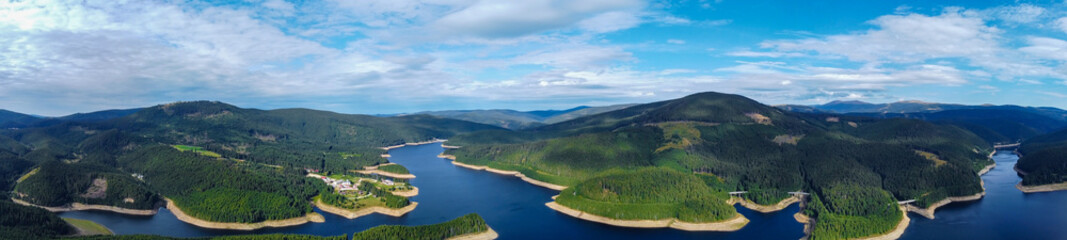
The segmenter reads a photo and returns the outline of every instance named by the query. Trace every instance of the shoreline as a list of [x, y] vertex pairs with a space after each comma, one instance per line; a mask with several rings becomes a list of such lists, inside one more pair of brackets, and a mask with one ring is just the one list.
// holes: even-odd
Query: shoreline
[[784, 199], [773, 205], [763, 205], [757, 204], [749, 200], [738, 197], [732, 197], [726, 202], [731, 205], [738, 204], [748, 209], [762, 213], [768, 213], [780, 211], [795, 203], [799, 203], [801, 199], [795, 196], [791, 196]]
[[681, 221], [674, 218], [655, 220], [619, 220], [587, 213], [564, 206], [553, 201], [545, 204], [548, 207], [560, 213], [583, 220], [621, 227], [642, 228], [670, 228], [687, 231], [708, 231], [731, 232], [739, 230], [748, 224], [749, 220], [739, 213], [729, 219], [717, 222], [705, 223], [693, 223]]
[[350, 210], [322, 203], [321, 200], [315, 200], [314, 205], [323, 211], [349, 219], [353, 219], [375, 213], [377, 213], [394, 217], [400, 217], [414, 210], [418, 204], [417, 202], [413, 202], [408, 206], [397, 209], [388, 208], [379, 206], [375, 206], [364, 208], [357, 210]]
[[412, 179], [416, 177], [415, 175], [411, 174], [399, 174], [381, 171], [381, 170], [374, 169], [372, 170], [348, 170], [355, 172], [363, 174], [373, 175], [375, 174], [388, 177], [402, 179]]
[[1026, 186], [1022, 185], [1021, 181], [1014, 186], [1024, 193], [1032, 193], [1049, 192], [1067, 190], [1067, 182], [1041, 185], [1033, 186]]
[[803, 224], [804, 226], [803, 232], [805, 236], [800, 239], [805, 240], [809, 239], [814, 225], [814, 219], [811, 218], [805, 214], [804, 215], [801, 211], [794, 214], [794, 219], [798, 222]]
[[[980, 200], [986, 193], [984, 185], [984, 179], [980, 179], [980, 184], [982, 188], [981, 192], [972, 195], [964, 196], [956, 196], [948, 197], [932, 204], [926, 208], [922, 208], [915, 206], [911, 204], [906, 204], [906, 212], [913, 212], [929, 219], [935, 219], [935, 212], [937, 208], [941, 207], [954, 202], [963, 202]], [[996, 164], [991, 164], [991, 165], [986, 167], [990, 169]]]
[[[97, 236], [111, 236], [115, 235], [113, 230], [107, 227], [95, 222], [90, 220], [70, 218], [61, 218], [61, 219], [76, 230], [76, 233], [63, 236], [70, 237]], [[94, 227], [99, 227], [101, 231], [95, 231], [94, 229], [88, 228], [84, 224], [88, 224]], [[77, 222], [84, 222], [83, 224], [77, 224]]]
[[493, 228], [487, 226], [487, 230], [482, 232], [466, 234], [452, 237], [446, 238], [446, 240], [491, 240], [499, 238], [499, 234], [492, 229]]
[[907, 211], [901, 206], [902, 218], [895, 228], [889, 232], [884, 234], [867, 237], [859, 238], [857, 239], [864, 240], [893, 240], [898, 239], [902, 236], [906, 229], [910, 224], [911, 219], [907, 215]]
[[238, 230], [244, 230], [248, 231], [271, 227], [271, 228], [293, 226], [304, 224], [310, 222], [324, 222], [324, 217], [317, 213], [313, 212], [309, 213], [304, 216], [280, 220], [269, 220], [261, 222], [251, 223], [234, 223], [214, 222], [196, 218], [186, 214], [179, 208], [175, 205], [173, 201], [168, 198], [163, 198], [167, 203], [167, 207], [180, 221], [203, 228], [215, 229]]
[[977, 173], [979, 177], [987, 173], [996, 167], [997, 164], [995, 162], [989, 165], [988, 165]]
[[[1033, 193], [1050, 192], [1067, 190], [1067, 182], [1056, 183], [1039, 185], [1033, 186], [1028, 186], [1022, 185], [1022, 181], [1021, 181], [1015, 185], [1015, 189], [1016, 188], [1024, 193]], [[1012, 169], [1019, 174], [1024, 176], [1028, 174], [1028, 173], [1019, 169], [1016, 164]]]
[[[398, 165], [395, 163], [388, 162], [390, 163], [384, 163], [372, 166], [364, 166], [364, 170], [349, 170], [354, 171], [363, 174], [369, 174], [367, 175], [375, 174], [384, 176], [389, 177], [403, 179], [412, 179], [417, 177], [410, 173], [406, 174], [392, 173], [379, 170], [378, 168], [382, 166], [393, 165]], [[389, 154], [384, 154], [387, 155]]]
[[77, 203], [71, 203], [69, 207], [48, 207], [36, 205], [25, 201], [14, 198], [11, 198], [12, 201], [21, 205], [41, 208], [53, 212], [81, 211], [90, 210], [106, 211], [129, 215], [146, 216], [151, 216], [158, 213], [158, 208], [153, 210], [130, 209], [104, 205], [97, 205]]
[[538, 186], [558, 191], [561, 191], [567, 188], [567, 186], [558, 185], [534, 179], [530, 178], [526, 176], [520, 172], [514, 171], [509, 171], [496, 169], [485, 166], [481, 166], [465, 164], [454, 160], [454, 155], [447, 159], [453, 159], [451, 163], [458, 166], [474, 170], [482, 170], [496, 174], [507, 175], [518, 177], [522, 180], [528, 183]]
[[413, 185], [411, 190], [403, 191], [391, 191], [390, 193], [394, 195], [408, 198], [416, 196], [419, 194], [419, 190], [416, 186], [415, 188]]
[[958, 202], [963, 202], [979, 200], [985, 195], [984, 189], [982, 192], [967, 196], [961, 196], [949, 197], [932, 204], [926, 208], [921, 208], [910, 204], [906, 205], [906, 212], [912, 212], [920, 215], [929, 219], [935, 219], [934, 212], [935, 214], [936, 209], [951, 203]]

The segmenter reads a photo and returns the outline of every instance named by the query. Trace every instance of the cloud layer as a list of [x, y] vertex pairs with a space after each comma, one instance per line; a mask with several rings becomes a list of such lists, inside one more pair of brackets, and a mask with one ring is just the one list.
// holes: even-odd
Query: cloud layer
[[299, 2], [260, 0], [221, 4], [199, 2], [35, 1], [0, 1], [0, 108], [49, 115], [57, 115], [110, 108], [138, 107], [179, 100], [212, 99], [253, 107], [308, 107], [355, 113], [375, 113], [463, 107], [565, 108], [574, 105], [653, 101], [703, 91], [720, 91], [744, 94], [769, 103], [812, 103], [840, 98], [893, 99], [895, 90], [921, 86], [954, 87], [988, 91], [1001, 83], [1062, 85], [1067, 79], [1067, 16], [1055, 6], [1013, 5], [982, 9], [948, 7], [931, 13], [909, 12], [908, 7], [891, 14], [870, 17], [862, 30], [784, 38], [779, 35], [755, 42], [733, 42], [724, 46], [714, 38], [690, 37], [692, 33], [745, 30], [743, 19], [724, 19], [714, 12], [717, 6], [705, 1], [685, 8], [682, 2], [533, 0], [529, 1], [403, 0]]

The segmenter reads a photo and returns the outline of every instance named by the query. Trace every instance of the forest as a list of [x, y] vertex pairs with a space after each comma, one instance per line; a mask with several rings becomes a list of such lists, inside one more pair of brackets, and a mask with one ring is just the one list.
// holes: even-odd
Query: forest
[[408, 174], [410, 173], [407, 168], [401, 165], [397, 164], [392, 164], [388, 165], [383, 165], [378, 167], [378, 171], [379, 170], [386, 172], [401, 174]]
[[446, 239], [467, 234], [481, 233], [489, 230], [489, 227], [481, 216], [475, 213], [471, 213], [452, 220], [447, 222], [435, 224], [418, 226], [399, 226], [391, 225], [379, 226], [354, 234], [352, 239], [365, 240], [429, 240]]
[[24, 206], [17, 204], [6, 199], [0, 200], [0, 234], [0, 238], [5, 239], [46, 239], [69, 234], [74, 233], [76, 230], [53, 213], [40, 208]]
[[1017, 169], [1024, 173], [1023, 178], [1022, 185], [1031, 186], [1062, 183], [1067, 181], [1067, 129], [1036, 137], [1023, 142], [1020, 146], [1018, 150], [1021, 156], [1016, 165]]
[[728, 219], [738, 215], [732, 206], [726, 204], [727, 194], [711, 188], [695, 175], [664, 168], [648, 168], [630, 172], [618, 170], [585, 181], [565, 190], [556, 198], [556, 202], [564, 206], [595, 215], [628, 220], [657, 219], [668, 219], [673, 218], [688, 222], [714, 222]]

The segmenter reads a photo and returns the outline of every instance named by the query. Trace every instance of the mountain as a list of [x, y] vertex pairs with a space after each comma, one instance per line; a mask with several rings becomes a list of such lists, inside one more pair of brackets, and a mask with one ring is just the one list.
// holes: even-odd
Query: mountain
[[23, 127], [34, 122], [39, 120], [39, 118], [31, 115], [0, 109], [0, 128], [16, 128]]
[[[6, 187], [17, 178], [12, 197], [42, 206], [61, 206], [73, 203], [97, 204], [133, 209], [156, 209], [168, 198], [191, 216], [211, 221], [244, 223], [293, 218], [311, 212], [310, 200], [326, 187], [320, 180], [304, 177], [305, 169], [330, 173], [342, 173], [385, 162], [380, 147], [446, 138], [462, 133], [486, 130], [504, 130], [498, 127], [425, 115], [382, 118], [364, 115], [353, 115], [305, 109], [258, 110], [241, 108], [220, 102], [197, 101], [173, 103], [149, 107], [121, 117], [95, 121], [55, 120], [59, 122], [47, 126], [0, 130], [0, 161], [19, 164], [0, 168]], [[119, 111], [71, 118], [85, 120], [125, 114]]]
[[520, 172], [528, 178], [567, 187], [556, 200], [556, 204], [590, 214], [631, 220], [674, 219], [685, 222], [716, 222], [738, 216], [726, 202], [726, 192], [747, 191], [741, 198], [756, 204], [773, 205], [790, 197], [788, 192], [801, 190], [812, 194], [805, 213], [816, 220], [812, 234], [813, 238], [855, 238], [881, 234], [893, 228], [903, 216], [895, 201], [915, 199], [917, 207], [925, 207], [951, 196], [973, 195], [982, 191], [977, 172], [993, 162], [986, 156], [992, 149], [991, 145], [973, 133], [956, 126], [902, 118], [887, 119], [819, 113], [795, 113], [768, 106], [742, 96], [710, 92], [691, 95], [678, 99], [639, 105], [519, 131], [484, 131], [462, 134], [450, 139], [450, 144], [463, 147], [446, 151], [460, 163]]
[[433, 111], [421, 112], [409, 115], [423, 114], [492, 125], [514, 130], [530, 128], [563, 121], [583, 116], [620, 109], [626, 107], [633, 106], [633, 104], [624, 104], [611, 106], [595, 107], [581, 106], [565, 110], [554, 110], [520, 111], [500, 109], [494, 110], [465, 110]]

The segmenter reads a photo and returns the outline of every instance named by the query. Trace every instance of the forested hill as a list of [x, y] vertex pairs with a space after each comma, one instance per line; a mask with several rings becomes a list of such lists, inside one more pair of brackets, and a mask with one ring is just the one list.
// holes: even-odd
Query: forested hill
[[65, 121], [45, 127], [0, 130], [0, 174], [3, 191], [12, 191], [12, 197], [35, 204], [49, 206], [64, 206], [75, 202], [138, 209], [153, 209], [161, 205], [164, 197], [171, 199], [189, 214], [204, 219], [223, 222], [254, 222], [298, 217], [311, 211], [308, 201], [326, 186], [320, 181], [304, 177], [305, 170], [339, 173], [385, 162], [380, 147], [405, 143], [448, 138], [459, 133], [502, 129], [492, 126], [424, 115], [385, 118], [302, 109], [262, 110], [241, 108], [218, 102], [197, 101], [167, 104], [146, 108], [122, 117], [99, 121]]
[[1060, 131], [1035, 137], [1023, 142], [1018, 150], [1022, 157], [1018, 161], [1016, 168], [1023, 173], [1023, 178], [1022, 185], [1028, 186], [1063, 183], [1067, 181], [1067, 128]]
[[[558, 204], [604, 216], [690, 219], [726, 219], [736, 212], [702, 203], [709, 199], [722, 199], [725, 191], [750, 191], [742, 196], [759, 204], [772, 204], [787, 197], [786, 192], [800, 190], [811, 193], [812, 206], [806, 212], [818, 220], [812, 235], [821, 238], [853, 238], [883, 233], [895, 226], [901, 215], [894, 202], [916, 198], [918, 206], [926, 206], [950, 196], [972, 195], [983, 190], [976, 172], [992, 162], [986, 155], [992, 150], [990, 143], [959, 127], [908, 119], [886, 119], [828, 114], [802, 114], [784, 111], [738, 95], [715, 93], [700, 93], [678, 99], [640, 105], [522, 131], [485, 131], [459, 135], [449, 141], [463, 148], [447, 150], [460, 162], [522, 172], [526, 176], [543, 181], [580, 188], [563, 191], [571, 195]], [[656, 183], [696, 181], [708, 185], [678, 192]], [[696, 177], [665, 173], [647, 174], [650, 167], [661, 171], [675, 171]], [[645, 193], [676, 194], [671, 196], [649, 196]], [[589, 186], [603, 186], [602, 191], [595, 191]]]

